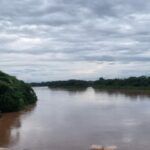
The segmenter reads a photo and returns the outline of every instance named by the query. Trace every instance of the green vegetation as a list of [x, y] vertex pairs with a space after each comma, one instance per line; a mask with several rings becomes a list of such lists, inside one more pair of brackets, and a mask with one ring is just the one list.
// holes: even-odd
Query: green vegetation
[[146, 90], [150, 89], [150, 77], [142, 76], [138, 77], [131, 77], [124, 79], [106, 79], [108, 80], [101, 78], [98, 80], [94, 82], [93, 83], [93, 87], [98, 88], [105, 88], [109, 89], [107, 88], [114, 89], [129, 89], [133, 90], [131, 89], [136, 90]]
[[49, 86], [49, 83], [51, 82], [44, 82], [36, 83], [34, 82], [29, 84], [32, 85], [34, 87], [38, 87]]
[[14, 77], [4, 73], [0, 71], [0, 111], [3, 112], [11, 112], [18, 111], [22, 109], [26, 106], [32, 104], [34, 104], [37, 100], [37, 98], [33, 90], [29, 84], [24, 83], [24, 82], [19, 80]]
[[57, 87], [62, 88], [86, 88], [90, 85], [89, 84], [87, 81], [77, 80], [70, 80], [66, 81], [55, 81], [49, 82], [48, 86], [50, 87], [54, 87], [52, 88], [56, 87], [57, 89]]
[[[150, 77], [142, 76], [138, 77], [131, 77], [124, 79], [107, 79], [101, 78], [98, 80], [94, 81], [90, 81], [74, 80], [62, 81], [58, 81], [46, 82], [49, 87], [52, 88], [84, 88], [91, 87], [99, 89], [121, 89], [138, 90], [150, 90]], [[41, 84], [40, 84], [41, 86], [43, 85]]]

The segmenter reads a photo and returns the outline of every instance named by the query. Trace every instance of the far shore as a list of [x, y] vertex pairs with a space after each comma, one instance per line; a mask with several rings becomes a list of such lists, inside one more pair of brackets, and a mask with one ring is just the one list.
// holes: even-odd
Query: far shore
[[59, 81], [51, 81], [36, 83], [29, 83], [33, 86], [47, 86], [50, 88], [61, 88], [70, 90], [77, 89], [85, 89], [89, 87], [92, 87], [97, 90], [117, 90], [122, 91], [124, 90], [134, 92], [134, 91], [143, 92], [150, 92], [150, 77], [145, 76], [141, 76], [139, 77], [131, 77], [123, 79], [110, 79], [98, 78], [100, 79], [93, 81], [79, 80], [71, 79], [73, 80]]

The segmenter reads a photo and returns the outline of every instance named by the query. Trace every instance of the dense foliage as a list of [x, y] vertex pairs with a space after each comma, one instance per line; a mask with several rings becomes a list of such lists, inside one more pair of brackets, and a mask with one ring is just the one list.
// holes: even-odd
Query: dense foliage
[[33, 86], [33, 87], [37, 87], [38, 85], [38, 87], [49, 86], [49, 83], [51, 82], [43, 82], [37, 83], [33, 82], [29, 84]]
[[47, 86], [51, 87], [55, 87], [68, 88], [78, 87], [79, 88], [85, 88], [89, 86], [89, 82], [80, 80], [70, 80], [66, 81], [55, 81], [49, 82], [49, 85]]
[[150, 77], [142, 76], [138, 77], [131, 77], [124, 79], [107, 79], [107, 80], [103, 78], [101, 78], [98, 80], [94, 82], [93, 81], [93, 86], [99, 88], [118, 88], [133, 89], [150, 89]]
[[37, 98], [33, 90], [29, 84], [24, 83], [24, 82], [19, 80], [14, 77], [4, 73], [0, 71], [0, 111], [3, 112], [9, 112], [18, 111], [22, 109], [26, 106], [35, 103], [37, 100]]
[[102, 89], [136, 89], [145, 90], [150, 89], [150, 77], [142, 76], [138, 77], [131, 77], [124, 79], [107, 79], [101, 78], [98, 80], [94, 81], [90, 81], [74, 80], [62, 81], [58, 81], [46, 82], [48, 86], [52, 88], [56, 87], [65, 88], [80, 88], [78, 87], [85, 88], [90, 86], [92, 87]]

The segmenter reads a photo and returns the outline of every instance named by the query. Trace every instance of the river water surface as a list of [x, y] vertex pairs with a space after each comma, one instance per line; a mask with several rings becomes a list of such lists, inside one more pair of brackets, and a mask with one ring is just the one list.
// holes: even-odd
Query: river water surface
[[4, 114], [2, 118], [0, 118], [0, 147], [9, 147], [13, 150], [88, 150], [91, 144], [114, 145], [118, 146], [120, 150], [150, 150], [150, 96], [143, 93], [137, 94], [137, 93], [97, 91], [92, 88], [80, 91], [70, 91], [59, 89], [49, 89], [46, 87], [36, 87], [34, 89], [38, 97], [38, 101], [36, 105], [18, 113], [10, 113]]

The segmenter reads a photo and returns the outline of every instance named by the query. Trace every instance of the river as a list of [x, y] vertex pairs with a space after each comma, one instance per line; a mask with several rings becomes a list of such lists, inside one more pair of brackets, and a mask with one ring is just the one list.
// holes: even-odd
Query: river
[[84, 90], [76, 90], [52, 89], [45, 87], [36, 87], [34, 89], [38, 97], [38, 101], [36, 105], [28, 108], [23, 111], [15, 113], [5, 113], [0, 120], [0, 147], [8, 147], [14, 150], [88, 150], [90, 145], [94, 144], [111, 145], [117, 145], [120, 150], [149, 150], [150, 148], [150, 96], [143, 93], [138, 93], [118, 92], [98, 91], [91, 88]]

